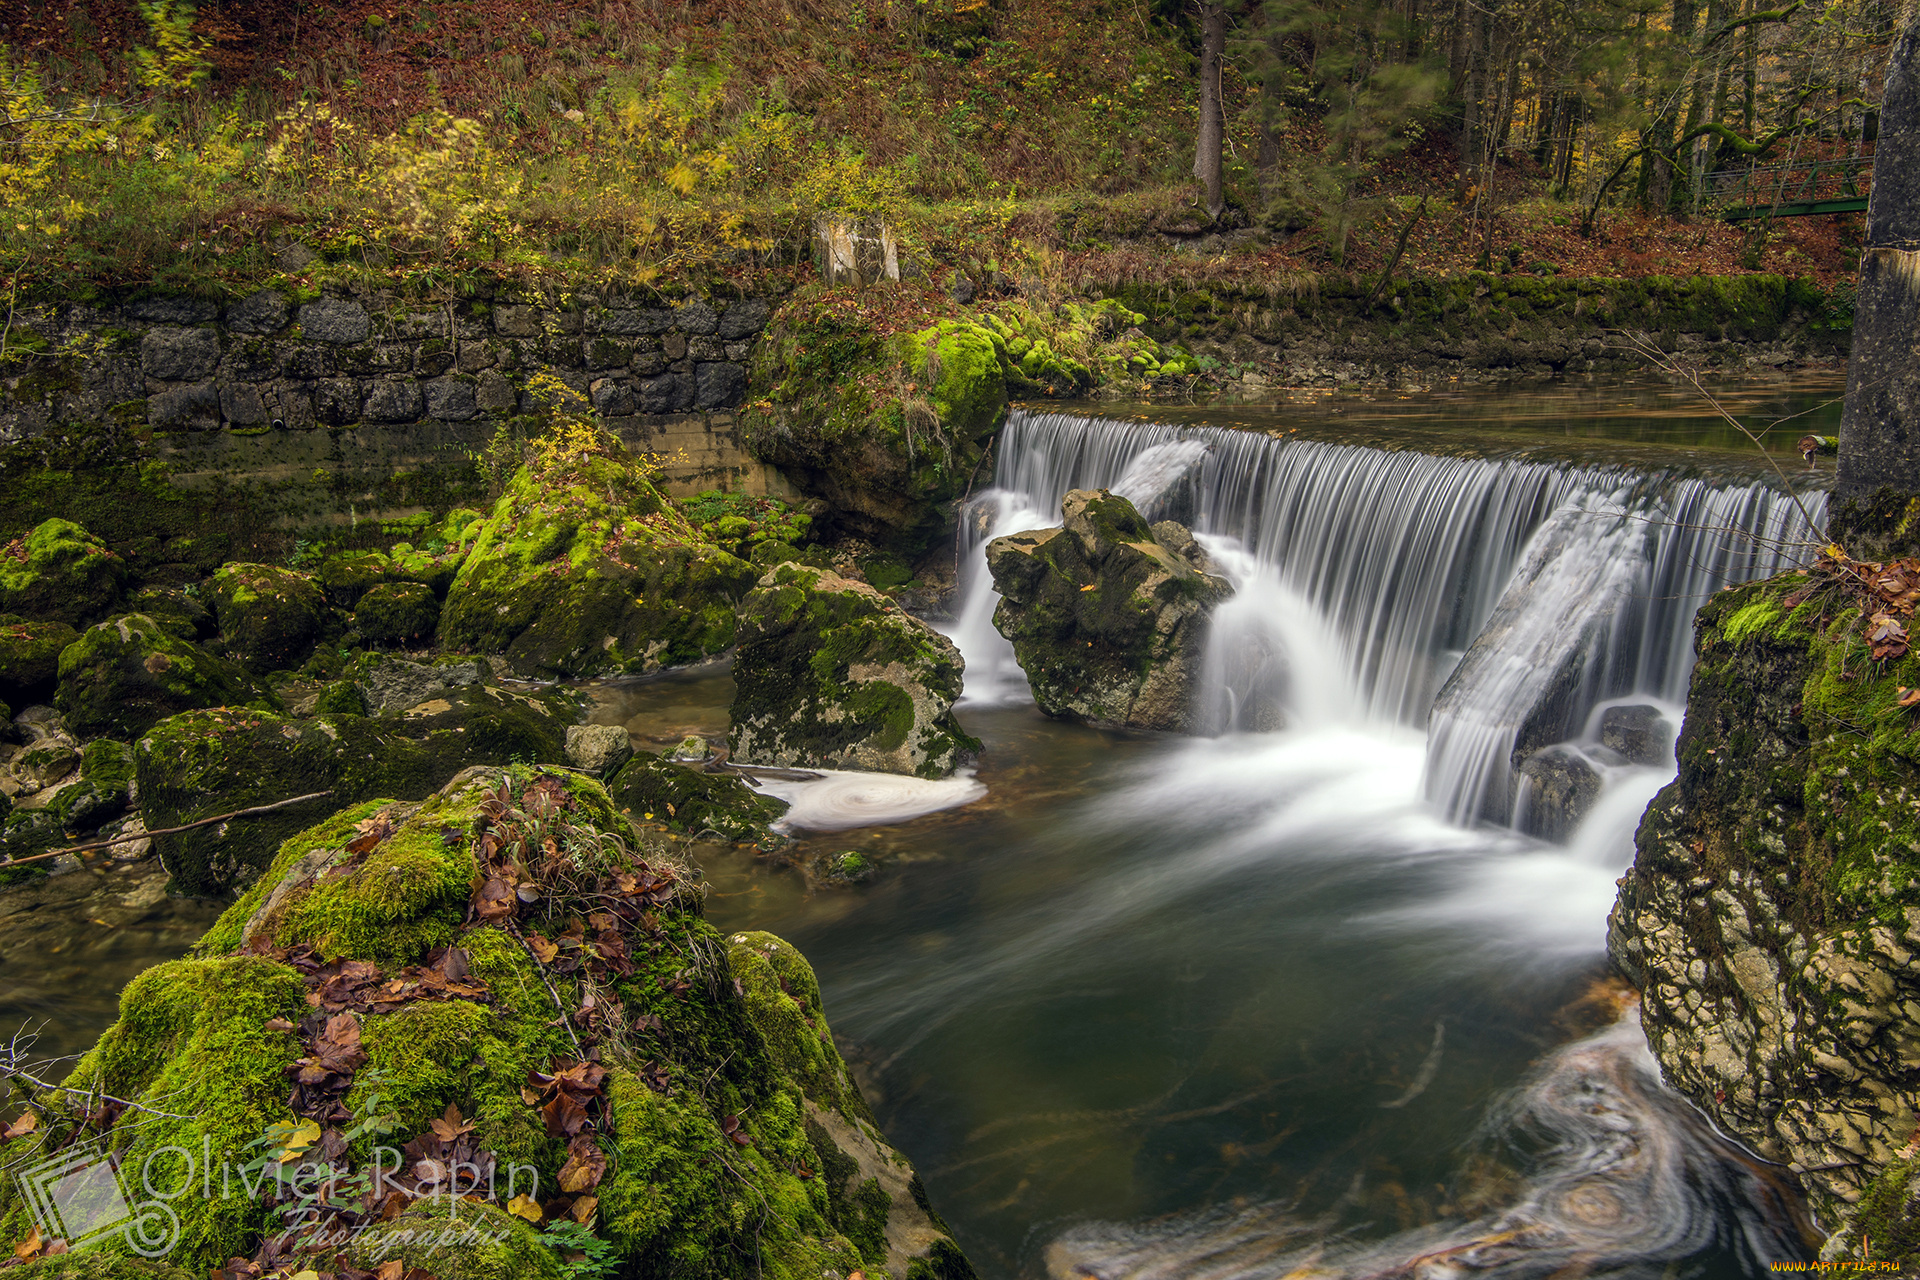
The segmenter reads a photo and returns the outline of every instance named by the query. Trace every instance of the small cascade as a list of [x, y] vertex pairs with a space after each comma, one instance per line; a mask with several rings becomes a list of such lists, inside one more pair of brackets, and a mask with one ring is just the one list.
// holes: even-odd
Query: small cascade
[[1004, 430], [995, 488], [973, 502], [963, 525], [963, 603], [954, 635], [967, 659], [969, 700], [1018, 698], [1025, 684], [990, 619], [998, 599], [985, 568], [985, 543], [997, 535], [1055, 524], [1062, 496], [1071, 489], [1109, 487], [1131, 498], [1150, 519], [1177, 518], [1195, 528], [1239, 591], [1216, 615], [1209, 643], [1206, 713], [1218, 731], [1358, 723], [1428, 728], [1425, 796], [1456, 822], [1509, 821], [1517, 795], [1515, 754], [1572, 737], [1599, 701], [1635, 693], [1670, 701], [1684, 699], [1694, 611], [1717, 589], [1784, 568], [1824, 514], [1824, 494], [1791, 497], [1767, 484], [1715, 484], [1676, 472], [1453, 457], [1273, 437], [1263, 432], [1015, 411]]

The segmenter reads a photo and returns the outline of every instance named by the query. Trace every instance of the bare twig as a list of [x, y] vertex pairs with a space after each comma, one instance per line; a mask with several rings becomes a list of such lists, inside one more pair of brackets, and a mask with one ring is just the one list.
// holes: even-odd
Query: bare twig
[[233, 819], [272, 811], [331, 795], [331, 791], [321, 791], [210, 817], [179, 826], [136, 833], [127, 833], [111, 839], [52, 849], [43, 853], [0, 861], [0, 868], [24, 864], [67, 854], [103, 849], [149, 837], [179, 833]]
[[69, 1096], [90, 1099], [97, 1098], [129, 1109], [164, 1118], [185, 1120], [195, 1118], [161, 1111], [127, 1099], [120, 1098], [97, 1089], [82, 1090], [50, 1082], [21, 1065], [38, 1036], [31, 1032], [15, 1034], [7, 1045], [0, 1049], [0, 1079], [19, 1079], [42, 1091], [58, 1092]]
[[1793, 502], [1809, 529], [1818, 537], [1822, 532], [1820, 524], [1813, 519], [1789, 480], [1759, 436], [1725, 408], [1704, 386], [1695, 371], [1681, 364], [1663, 352], [1642, 334], [1624, 333], [1628, 345], [1657, 367], [1688, 382], [1722, 419], [1741, 433], [1757, 448], [1779, 480], [1789, 500]]
[[588, 1059], [573, 1029], [572, 1018], [550, 980], [547, 969], [531, 948], [518, 926], [510, 921], [508, 927], [512, 935], [535, 966], [575, 1050], [577, 1061], [584, 1062]]

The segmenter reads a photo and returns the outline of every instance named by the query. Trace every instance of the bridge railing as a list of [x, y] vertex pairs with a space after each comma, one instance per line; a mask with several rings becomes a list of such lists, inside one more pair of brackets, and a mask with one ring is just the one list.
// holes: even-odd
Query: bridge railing
[[1706, 174], [1702, 192], [1704, 206], [1725, 215], [1780, 213], [1830, 212], [1835, 205], [1864, 207], [1871, 187], [1873, 159], [1872, 155], [1795, 162], [1786, 164], [1749, 166]]

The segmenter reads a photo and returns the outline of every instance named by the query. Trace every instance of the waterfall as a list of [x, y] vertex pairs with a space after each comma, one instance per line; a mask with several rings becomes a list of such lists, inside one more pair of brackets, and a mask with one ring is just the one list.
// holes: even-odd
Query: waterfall
[[[1456, 821], [1508, 820], [1516, 795], [1514, 753], [1573, 736], [1600, 702], [1636, 693], [1667, 702], [1684, 701], [1694, 612], [1717, 589], [1781, 570], [1812, 535], [1795, 504], [1777, 487], [1754, 483], [1717, 484], [1682, 472], [1439, 455], [1292, 439], [1285, 434], [1015, 410], [1003, 431], [995, 488], [971, 504], [962, 525], [963, 601], [954, 635], [968, 663], [967, 698], [1001, 700], [1025, 691], [1009, 647], [990, 625], [997, 599], [984, 563], [991, 537], [1057, 523], [1061, 498], [1072, 488], [1115, 488], [1153, 519], [1180, 518], [1201, 535], [1239, 592], [1216, 616], [1210, 637], [1205, 712], [1222, 732], [1338, 722], [1427, 728], [1426, 797]], [[1825, 495], [1801, 497], [1819, 522]]]

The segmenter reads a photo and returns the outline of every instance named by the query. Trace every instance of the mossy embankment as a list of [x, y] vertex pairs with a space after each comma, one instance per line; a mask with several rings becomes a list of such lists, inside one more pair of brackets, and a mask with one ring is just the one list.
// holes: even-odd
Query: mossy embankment
[[1920, 659], [1905, 644], [1901, 582], [1912, 565], [1861, 565], [1826, 558], [1808, 571], [1723, 592], [1702, 610], [1687, 718], [1677, 745], [1679, 776], [1651, 805], [1638, 833], [1638, 853], [1610, 922], [1610, 951], [1644, 990], [1647, 1037], [1669, 1080], [1730, 1133], [1800, 1173], [1823, 1225], [1834, 1232], [1830, 1256], [1911, 1259], [1917, 1230], [1910, 1194], [1910, 1140], [1920, 1119], [1911, 1101], [1920, 1085], [1920, 976], [1920, 742], [1912, 689], [1920, 686]]
[[[565, 1254], [591, 1244], [625, 1275], [804, 1278], [863, 1270], [905, 1280], [958, 1280], [972, 1274], [902, 1157], [883, 1140], [834, 1045], [811, 968], [789, 945], [766, 933], [719, 934], [703, 917], [697, 878], [622, 819], [598, 782], [520, 767], [471, 770], [421, 804], [366, 800], [287, 840], [267, 875], [223, 915], [187, 958], [153, 968], [127, 986], [118, 1020], [57, 1088], [32, 1092], [33, 1132], [7, 1144], [9, 1159], [104, 1143], [156, 1187], [195, 1186], [170, 1203], [177, 1239], [168, 1261], [200, 1275], [236, 1256], [291, 1270], [364, 1266], [388, 1233], [444, 1217], [455, 1169], [474, 1171], [464, 1187], [492, 1243], [395, 1254], [440, 1275], [561, 1277]], [[304, 1205], [352, 1245], [320, 1245], [311, 1230], [276, 1243], [278, 1217]], [[28, 1239], [32, 1213], [10, 1179], [0, 1190], [0, 1239]], [[251, 1187], [205, 1164], [208, 1155], [250, 1169]], [[135, 1106], [89, 1110], [100, 1090]], [[26, 1267], [22, 1280], [65, 1266], [52, 1259]], [[124, 1256], [127, 1241], [109, 1237], [99, 1251]]]

